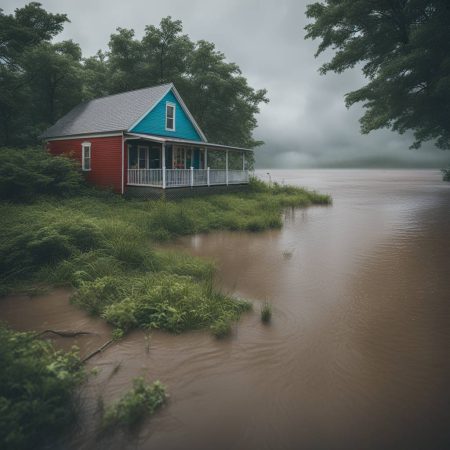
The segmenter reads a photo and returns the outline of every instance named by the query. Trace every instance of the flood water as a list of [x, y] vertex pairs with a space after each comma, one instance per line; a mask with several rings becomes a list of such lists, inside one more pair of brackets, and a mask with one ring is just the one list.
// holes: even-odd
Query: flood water
[[[193, 332], [177, 336], [161, 333], [134, 332], [88, 363], [100, 369], [81, 394], [84, 413], [78, 431], [60, 448], [165, 449], [390, 449], [442, 449], [450, 447], [450, 184], [442, 183], [439, 171], [337, 170], [271, 171], [272, 180], [309, 187], [333, 195], [333, 206], [285, 211], [285, 226], [280, 230], [257, 233], [223, 232], [187, 237], [173, 244], [176, 249], [216, 260], [219, 269], [216, 284], [225, 291], [254, 301], [254, 312], [244, 315], [229, 339], [217, 340], [205, 332]], [[111, 328], [70, 305], [68, 291], [57, 291], [48, 296], [33, 298], [17, 297], [0, 300], [0, 317], [20, 329], [84, 329], [98, 334], [79, 337], [76, 342], [85, 355], [110, 337]], [[158, 379], [168, 386], [170, 399], [167, 405], [132, 435], [119, 433], [99, 439], [95, 427], [101, 396], [107, 404], [130, 388], [130, 379], [142, 374], [149, 380]], [[267, 300], [273, 304], [272, 323], [263, 326], [259, 316], [260, 303]], [[57, 345], [67, 346], [75, 341], [58, 337]], [[266, 170], [259, 174], [267, 179]]]

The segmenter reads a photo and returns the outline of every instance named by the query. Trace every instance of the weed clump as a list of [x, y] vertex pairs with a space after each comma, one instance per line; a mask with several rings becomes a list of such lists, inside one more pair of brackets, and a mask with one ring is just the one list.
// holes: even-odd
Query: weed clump
[[214, 336], [218, 338], [223, 338], [227, 336], [231, 333], [231, 319], [226, 317], [225, 318], [221, 318], [215, 321], [210, 327], [211, 330]]
[[135, 425], [146, 416], [154, 414], [156, 410], [164, 404], [167, 398], [166, 390], [165, 386], [158, 381], [156, 381], [151, 385], [145, 382], [143, 378], [137, 378], [133, 380], [133, 388], [129, 391], [117, 402], [105, 410], [102, 422], [103, 428], [110, 428], [114, 426], [124, 426], [129, 427]]
[[261, 307], [261, 319], [263, 323], [268, 323], [271, 321], [272, 315], [272, 306], [269, 302], [265, 301]]

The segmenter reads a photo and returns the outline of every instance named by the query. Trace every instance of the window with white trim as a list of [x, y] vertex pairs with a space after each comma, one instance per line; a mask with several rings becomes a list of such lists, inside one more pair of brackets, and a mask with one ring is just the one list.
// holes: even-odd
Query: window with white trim
[[175, 114], [176, 104], [167, 102], [166, 105], [166, 130], [173, 131], [175, 131]]
[[82, 145], [82, 170], [85, 171], [90, 171], [91, 169], [91, 143], [89, 142], [83, 142]]

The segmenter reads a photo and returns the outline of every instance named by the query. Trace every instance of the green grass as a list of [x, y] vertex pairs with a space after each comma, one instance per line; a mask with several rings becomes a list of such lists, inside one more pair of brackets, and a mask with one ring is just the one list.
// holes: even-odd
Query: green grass
[[145, 382], [143, 378], [137, 378], [133, 380], [133, 388], [124, 395], [119, 401], [107, 408], [103, 416], [102, 425], [105, 430], [117, 426], [130, 427], [136, 424], [146, 416], [154, 414], [155, 411], [165, 403], [167, 396], [165, 386], [158, 381], [156, 381], [151, 385]]
[[52, 441], [60, 434], [69, 428], [75, 419], [77, 406], [75, 392], [85, 375], [76, 352], [66, 353], [54, 350], [49, 342], [36, 338], [33, 333], [15, 332], [0, 324], [0, 447], [5, 450], [36, 449]]
[[213, 266], [210, 262], [171, 251], [157, 249], [156, 244], [184, 235], [222, 229], [256, 231], [282, 227], [282, 208], [331, 203], [329, 197], [299, 188], [277, 185], [269, 186], [255, 179], [251, 182], [249, 192], [172, 201], [127, 200], [114, 195], [92, 191], [71, 198], [39, 197], [31, 204], [0, 202], [0, 223], [3, 231], [0, 243], [0, 294], [52, 286], [69, 286], [74, 288], [73, 302], [91, 313], [102, 317], [117, 328], [115, 336], [120, 337], [129, 329], [137, 327], [148, 329], [158, 328], [177, 333], [190, 329], [210, 328], [216, 336], [229, 333], [231, 322], [238, 319], [241, 313], [250, 308], [249, 304], [222, 294], [212, 287]]

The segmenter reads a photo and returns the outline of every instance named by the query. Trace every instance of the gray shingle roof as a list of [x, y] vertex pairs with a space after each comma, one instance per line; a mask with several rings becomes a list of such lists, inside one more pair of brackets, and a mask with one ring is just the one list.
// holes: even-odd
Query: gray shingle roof
[[173, 83], [126, 92], [96, 99], [83, 103], [77, 106], [59, 120], [42, 134], [40, 138], [60, 137], [84, 134], [118, 131], [125, 131], [151, 108], [173, 87]]

